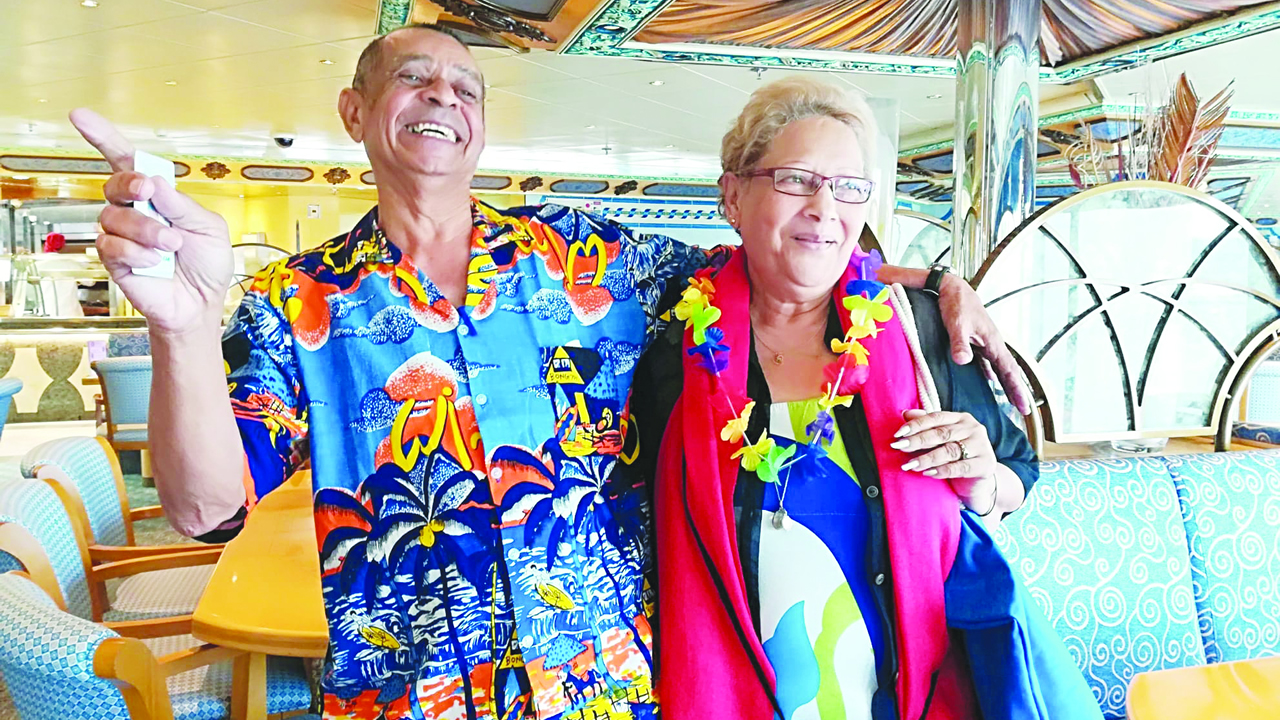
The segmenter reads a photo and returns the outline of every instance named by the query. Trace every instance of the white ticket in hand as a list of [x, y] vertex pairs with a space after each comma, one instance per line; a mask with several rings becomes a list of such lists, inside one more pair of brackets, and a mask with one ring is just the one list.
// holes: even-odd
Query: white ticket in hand
[[[167, 183], [171, 187], [175, 187], [175, 167], [172, 162], [152, 154], [136, 150], [134, 158], [134, 171]], [[170, 280], [174, 275], [176, 262], [175, 253], [171, 251], [154, 250], [162, 257], [160, 263], [151, 267], [132, 269], [133, 274]], [[138, 202], [133, 204], [135, 209], [167, 226], [172, 224], [157, 211], [151, 202]]]

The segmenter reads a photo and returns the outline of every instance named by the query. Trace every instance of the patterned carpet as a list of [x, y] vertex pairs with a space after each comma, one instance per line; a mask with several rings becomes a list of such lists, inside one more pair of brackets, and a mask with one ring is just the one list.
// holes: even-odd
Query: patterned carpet
[[[181, 535], [172, 529], [164, 518], [155, 518], [134, 523], [136, 544], [141, 545], [156, 545], [196, 542]], [[133, 474], [125, 474], [125, 482], [131, 508], [138, 508], [158, 504], [158, 498], [155, 488], [146, 486], [141, 475]], [[4, 683], [0, 681], [0, 720], [18, 720], [17, 710], [13, 707]]]

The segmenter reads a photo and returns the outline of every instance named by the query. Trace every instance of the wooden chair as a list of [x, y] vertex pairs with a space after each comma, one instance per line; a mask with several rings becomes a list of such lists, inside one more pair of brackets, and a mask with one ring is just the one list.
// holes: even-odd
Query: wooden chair
[[[221, 551], [217, 548], [146, 556], [93, 564], [85, 538], [91, 535], [83, 505], [67, 490], [74, 487], [65, 478], [47, 477], [43, 479], [7, 478], [0, 481], [0, 518], [21, 526], [37, 539], [52, 568], [68, 611], [87, 620], [106, 623], [123, 634], [152, 637], [160, 635], [189, 632], [191, 613]], [[117, 581], [109, 594], [107, 583], [110, 579]], [[55, 469], [46, 467], [45, 472], [60, 473]]]
[[[13, 569], [0, 575], [0, 672], [21, 718], [38, 720], [72, 717], [88, 720], [126, 718], [168, 720], [227, 717], [234, 689], [231, 662], [246, 652], [201, 643], [189, 635], [190, 617], [157, 621], [95, 623], [68, 610], [56, 570], [38, 537], [16, 522], [0, 521], [0, 558]], [[266, 667], [267, 709], [269, 713], [295, 715], [309, 708], [312, 695], [302, 662], [291, 658], [269, 658]]]
[[135, 450], [143, 452], [143, 475], [149, 477], [149, 437], [147, 428], [152, 368], [151, 356], [107, 358], [93, 362], [90, 366], [100, 379], [105, 417], [106, 439], [115, 451]]
[[[19, 716], [27, 720], [74, 718], [81, 720], [177, 720], [228, 716], [217, 710], [231, 706], [231, 684], [226, 665], [245, 652], [192, 641], [177, 649], [158, 656], [156, 642], [128, 636], [67, 613], [28, 572], [0, 573], [0, 669]], [[267, 709], [279, 713], [304, 709], [309, 700], [304, 678], [287, 676], [278, 669], [268, 680], [275, 680], [275, 706]]]
[[64, 484], [67, 495], [78, 496], [80, 503], [68, 503], [68, 512], [74, 512], [72, 505], [82, 505], [87, 514], [87, 525], [91, 532], [85, 539], [92, 563], [106, 562], [176, 552], [188, 552], [221, 547], [221, 545], [179, 544], [140, 546], [136, 543], [134, 523], [140, 520], [163, 517], [163, 510], [160, 505], [131, 508], [118, 457], [109, 443], [102, 437], [73, 437], [55, 440], [40, 444], [23, 456], [20, 466], [24, 477], [71, 481]]

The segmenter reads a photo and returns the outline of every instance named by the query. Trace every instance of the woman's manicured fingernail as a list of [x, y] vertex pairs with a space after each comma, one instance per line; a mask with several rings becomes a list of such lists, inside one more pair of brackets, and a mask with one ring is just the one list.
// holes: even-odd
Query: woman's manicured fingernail
[[894, 437], [903, 437], [909, 433], [909, 426], [904, 425], [895, 432]]
[[937, 475], [937, 471], [934, 469], [930, 469], [923, 471], [924, 475], [932, 477]]
[[915, 469], [919, 464], [917, 460], [911, 460], [903, 465], [902, 468], [903, 471], [909, 471]]
[[904, 439], [890, 443], [890, 447], [901, 450], [906, 449], [909, 445], [909, 441]]

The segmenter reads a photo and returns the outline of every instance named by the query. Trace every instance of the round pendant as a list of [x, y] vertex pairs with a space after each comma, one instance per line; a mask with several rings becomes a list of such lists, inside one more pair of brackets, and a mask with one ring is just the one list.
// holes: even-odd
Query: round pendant
[[791, 521], [787, 512], [783, 507], [773, 513], [772, 524], [775, 529], [782, 530], [788, 530], [791, 526]]
[[775, 353], [773, 360], [774, 364], [779, 366], [783, 364], [784, 358], [782, 353]]

